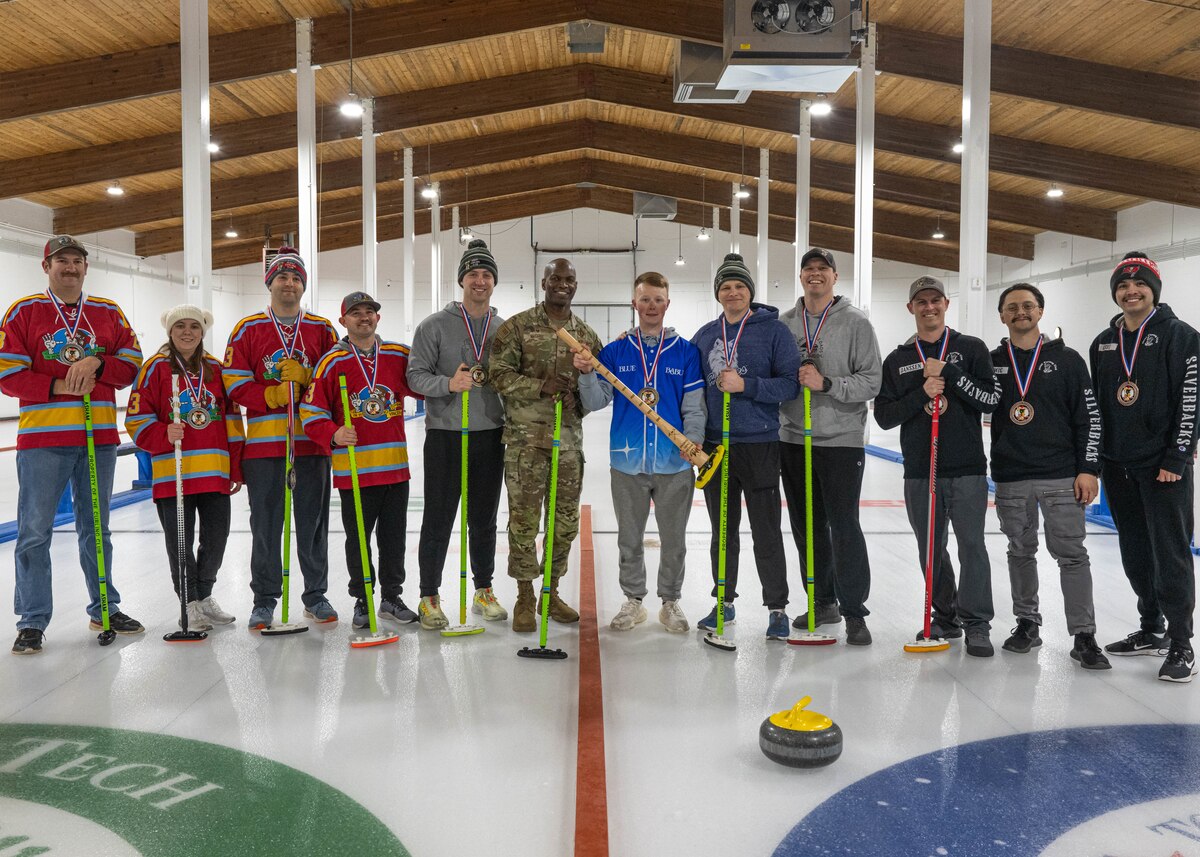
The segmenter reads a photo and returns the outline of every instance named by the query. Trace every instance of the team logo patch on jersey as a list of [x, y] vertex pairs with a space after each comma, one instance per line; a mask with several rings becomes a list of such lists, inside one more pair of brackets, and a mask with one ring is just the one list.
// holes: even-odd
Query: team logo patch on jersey
[[1156, 334], [1152, 333], [1147, 335], [1143, 338], [1142, 343], [1143, 347], [1152, 347], [1159, 342], [1159, 338]]
[[371, 390], [365, 386], [351, 396], [351, 417], [360, 417], [374, 423], [382, 423], [395, 416], [403, 416], [402, 404], [397, 400], [392, 390], [384, 385], [378, 384]]
[[[284, 360], [289, 359], [285, 349], [280, 348], [263, 358], [264, 380], [280, 381], [282, 379], [278, 364]], [[312, 368], [308, 358], [304, 352], [297, 349], [292, 356], [306, 369]]]
[[42, 339], [44, 348], [42, 355], [43, 359], [71, 365], [86, 357], [103, 353], [104, 348], [97, 346], [94, 334], [90, 331], [80, 328], [73, 334], [68, 333], [64, 328], [60, 328], [52, 333], [44, 335]]

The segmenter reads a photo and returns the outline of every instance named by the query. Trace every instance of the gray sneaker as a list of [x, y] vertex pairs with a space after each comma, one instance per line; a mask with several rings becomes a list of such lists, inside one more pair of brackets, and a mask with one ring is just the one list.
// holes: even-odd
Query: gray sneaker
[[[837, 603], [827, 604], [816, 603], [815, 608], [815, 627], [826, 625], [833, 625], [841, 623], [842, 619]], [[797, 616], [792, 623], [793, 628], [808, 631], [808, 612]]]
[[395, 601], [384, 599], [382, 600], [378, 611], [380, 616], [389, 618], [401, 624], [410, 624], [418, 620], [418, 616], [416, 612], [408, 608], [401, 598], [397, 597]]
[[314, 604], [310, 607], [305, 608], [304, 613], [305, 616], [319, 623], [330, 623], [337, 622], [339, 617], [336, 611], [328, 601], [323, 600]]
[[966, 651], [968, 655], [975, 657], [992, 657], [994, 653], [994, 648], [990, 640], [990, 633], [985, 629], [968, 628], [966, 632]]
[[263, 606], [253, 608], [248, 623], [248, 627], [252, 630], [260, 630], [271, 627], [273, 623], [273, 609]]

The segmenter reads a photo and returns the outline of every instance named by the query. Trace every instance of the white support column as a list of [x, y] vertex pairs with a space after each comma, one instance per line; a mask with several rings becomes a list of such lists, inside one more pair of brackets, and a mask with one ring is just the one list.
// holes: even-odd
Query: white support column
[[871, 311], [873, 267], [873, 228], [876, 74], [876, 27], [873, 23], [869, 25], [867, 42], [863, 45], [856, 83], [857, 105], [856, 178], [854, 252], [854, 303], [869, 316]]
[[432, 303], [431, 313], [436, 312], [442, 305], [441, 289], [442, 285], [442, 253], [441, 230], [440, 193], [439, 183], [434, 182], [432, 186], [435, 194], [431, 201], [431, 295]]
[[795, 292], [794, 298], [797, 302], [803, 297], [803, 289], [800, 279], [801, 260], [809, 247], [809, 234], [811, 187], [811, 152], [812, 142], [810, 109], [812, 102], [808, 100], [802, 100], [800, 104], [799, 127], [797, 137], [796, 169], [795, 226], [795, 248], [794, 257], [796, 273], [794, 286]]
[[317, 176], [315, 81], [312, 60], [312, 19], [296, 20], [297, 152], [298, 182], [298, 222], [297, 249], [306, 263], [308, 284], [305, 297], [309, 307], [317, 311], [319, 293], [318, 260]]
[[987, 234], [990, 112], [991, 0], [964, 0], [964, 31], [962, 133], [964, 149], [962, 156], [959, 247], [959, 296], [963, 301], [964, 313], [959, 322], [961, 330], [972, 335], [983, 337], [984, 303], [987, 272]]
[[730, 253], [740, 253], [740, 205], [741, 201], [738, 195], [740, 188], [739, 183], [736, 182], [732, 184], [732, 200], [730, 216], [731, 220], [730, 225]]
[[769, 245], [769, 148], [760, 148], [760, 159], [757, 208], [757, 232], [758, 236], [756, 281], [765, 303], [770, 303], [768, 291], [769, 277], [768, 263]]
[[377, 243], [376, 200], [377, 196], [375, 135], [373, 129], [373, 117], [374, 99], [369, 97], [361, 100], [363, 111], [362, 120], [362, 145], [361, 149], [362, 167], [362, 290], [377, 300]]
[[[208, 32], [208, 0], [181, 0], [180, 17], [183, 184], [185, 302], [211, 310], [212, 226], [209, 141], [210, 122]], [[206, 334], [206, 347], [212, 348], [212, 332]]]
[[710, 250], [710, 267], [709, 282], [711, 283], [715, 280], [718, 237], [720, 232], [719, 225], [719, 207], [713, 204], [712, 209], [712, 234]]
[[459, 206], [452, 206], [451, 211], [451, 221], [452, 241], [454, 246], [459, 245], [460, 214], [459, 216]]
[[403, 289], [404, 341], [411, 343], [415, 325], [414, 311], [415, 285], [415, 194], [413, 168], [413, 151], [411, 147], [405, 147], [403, 154]]

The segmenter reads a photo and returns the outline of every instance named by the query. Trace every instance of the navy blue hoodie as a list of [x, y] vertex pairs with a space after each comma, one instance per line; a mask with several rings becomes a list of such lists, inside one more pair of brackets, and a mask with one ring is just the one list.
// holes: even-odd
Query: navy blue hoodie
[[[797, 375], [802, 358], [792, 334], [780, 320], [778, 310], [771, 306], [751, 302], [751, 318], [747, 321], [733, 358], [732, 365], [745, 382], [745, 391], [731, 394], [730, 413], [730, 443], [759, 443], [779, 440], [779, 405], [796, 397], [800, 389]], [[716, 385], [720, 372], [726, 366], [723, 353], [722, 316], [698, 329], [691, 341], [700, 351], [702, 372], [706, 381], [706, 401], [708, 413], [705, 435], [707, 441], [718, 444], [721, 439], [722, 411], [722, 393]], [[736, 336], [737, 324], [726, 324], [730, 338]]]

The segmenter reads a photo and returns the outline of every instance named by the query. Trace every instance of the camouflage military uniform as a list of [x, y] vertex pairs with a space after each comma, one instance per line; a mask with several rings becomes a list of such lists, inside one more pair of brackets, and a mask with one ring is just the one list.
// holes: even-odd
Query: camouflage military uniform
[[555, 579], [566, 573], [571, 545], [579, 530], [579, 508], [584, 460], [582, 448], [582, 419], [585, 414], [569, 347], [554, 333], [562, 326], [594, 354], [602, 347], [595, 332], [574, 314], [562, 325], [549, 320], [542, 303], [514, 316], [502, 324], [493, 343], [489, 379], [505, 403], [505, 478], [509, 499], [509, 576], [519, 580], [536, 580], [544, 573], [537, 560], [536, 541], [548, 492], [555, 411], [554, 398], [541, 393], [542, 382], [557, 375], [570, 380], [570, 389], [563, 401], [552, 570]]

